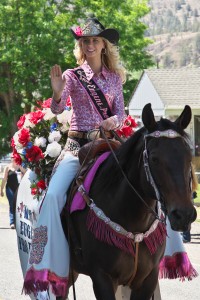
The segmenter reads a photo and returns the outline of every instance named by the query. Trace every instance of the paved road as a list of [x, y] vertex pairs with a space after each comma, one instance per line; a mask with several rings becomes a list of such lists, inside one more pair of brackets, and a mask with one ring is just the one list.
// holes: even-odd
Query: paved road
[[[21, 295], [23, 281], [17, 249], [17, 243], [15, 230], [11, 230], [9, 227], [8, 216], [8, 205], [0, 200], [0, 300], [30, 300], [29, 296]], [[162, 300], [200, 300], [200, 276], [190, 282], [181, 282], [178, 280], [161, 280], [160, 284]], [[200, 275], [200, 223], [194, 223], [192, 226], [192, 239], [191, 243], [185, 245], [189, 256], [194, 266]], [[92, 290], [91, 280], [87, 277], [81, 275], [76, 284], [76, 294], [77, 300], [96, 300]], [[73, 300], [72, 290], [68, 299]]]

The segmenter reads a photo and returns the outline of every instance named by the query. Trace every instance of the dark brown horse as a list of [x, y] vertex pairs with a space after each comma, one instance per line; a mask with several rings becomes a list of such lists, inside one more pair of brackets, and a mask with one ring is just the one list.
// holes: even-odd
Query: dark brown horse
[[[142, 119], [144, 127], [140, 129], [128, 140], [115, 151], [116, 158], [111, 153], [101, 165], [96, 174], [89, 192], [89, 197], [95, 202], [96, 212], [93, 205], [82, 210], [72, 213], [70, 222], [76, 234], [77, 241], [71, 240], [72, 268], [78, 273], [82, 273], [91, 277], [95, 296], [99, 300], [114, 300], [116, 290], [118, 285], [129, 285], [132, 291], [130, 300], [149, 300], [153, 295], [158, 279], [158, 268], [165, 249], [165, 225], [157, 207], [157, 202], [159, 202], [165, 215], [168, 216], [172, 229], [179, 231], [185, 231], [196, 218], [196, 211], [191, 202], [191, 186], [192, 180], [191, 163], [192, 157], [188, 137], [184, 130], [191, 121], [191, 110], [188, 105], [174, 123], [164, 118], [156, 123], [150, 103], [143, 108]], [[141, 235], [135, 233], [146, 233], [147, 240]], [[156, 224], [152, 229], [152, 223]]]

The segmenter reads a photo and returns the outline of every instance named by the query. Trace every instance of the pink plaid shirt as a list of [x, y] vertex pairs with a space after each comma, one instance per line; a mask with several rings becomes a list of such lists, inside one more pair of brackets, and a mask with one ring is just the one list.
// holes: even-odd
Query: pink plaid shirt
[[[58, 104], [54, 99], [51, 105], [51, 109], [53, 113], [58, 114], [62, 112], [65, 108], [66, 100], [69, 96], [71, 97], [72, 107], [73, 109], [70, 127], [71, 130], [86, 131], [98, 128], [100, 123], [102, 122], [102, 118], [96, 109], [90, 97], [74, 74], [70, 68], [63, 73], [63, 75], [66, 79], [66, 84], [61, 97], [61, 100]], [[121, 126], [123, 122], [125, 117], [124, 106], [124, 102], [122, 88], [122, 84], [121, 79], [119, 75], [110, 71], [103, 66], [102, 71], [99, 75], [94, 74], [92, 70], [86, 61], [80, 66], [84, 71], [89, 81], [91, 77], [100, 88], [104, 94], [109, 105], [111, 111], [115, 122], [117, 127]]]

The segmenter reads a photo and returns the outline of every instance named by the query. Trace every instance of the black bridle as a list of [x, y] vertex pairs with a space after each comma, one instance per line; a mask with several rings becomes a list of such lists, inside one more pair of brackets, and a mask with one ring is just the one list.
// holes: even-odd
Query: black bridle
[[[164, 223], [166, 222], [164, 218], [163, 220], [163, 217], [160, 217], [158, 213], [152, 208], [150, 207], [139, 193], [132, 184], [125, 173], [120, 164], [118, 159], [109, 142], [109, 140], [106, 136], [103, 129], [100, 126], [100, 131], [102, 136], [106, 141], [116, 162], [124, 178], [131, 189], [135, 192], [138, 197], [149, 211], [150, 212], [154, 215], [156, 219], [163, 223], [164, 221]], [[149, 171], [150, 173], [150, 169], [149, 167]]]
[[[149, 164], [149, 159], [147, 145], [147, 140], [149, 137], [156, 138], [164, 137], [169, 138], [184, 138], [179, 133], [171, 129], [163, 131], [155, 131], [151, 133], [147, 134], [144, 135], [144, 145], [143, 158], [143, 162], [147, 180], [153, 188], [155, 193], [156, 199], [160, 204], [162, 210], [165, 215], [165, 218], [159, 216], [157, 212], [149, 206], [143, 198], [138, 192], [132, 184], [125, 173], [120, 164], [118, 159], [109, 142], [109, 140], [106, 136], [103, 129], [101, 127], [100, 130], [102, 136], [106, 141], [117, 164], [124, 178], [128, 184], [130, 188], [134, 191], [139, 198], [146, 207], [155, 217], [157, 219], [161, 222], [166, 222], [166, 213], [167, 211], [165, 201], [160, 192], [152, 175]], [[115, 133], [115, 137], [116, 139], [116, 135]]]
[[162, 137], [169, 138], [183, 138], [180, 134], [173, 130], [169, 129], [170, 130], [160, 131], [155, 131], [149, 134], [146, 134], [144, 137], [144, 144], [143, 159], [144, 167], [146, 175], [147, 181], [150, 183], [154, 190], [156, 196], [156, 200], [160, 203], [162, 211], [164, 212], [165, 215], [165, 217], [167, 212], [166, 205], [165, 201], [161, 194], [153, 177], [150, 168], [149, 163], [149, 159], [147, 147], [147, 140], [149, 137], [158, 138]]

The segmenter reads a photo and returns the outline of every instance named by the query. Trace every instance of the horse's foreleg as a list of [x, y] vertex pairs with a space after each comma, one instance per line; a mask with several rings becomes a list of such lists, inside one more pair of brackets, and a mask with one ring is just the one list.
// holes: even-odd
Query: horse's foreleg
[[94, 274], [91, 277], [93, 284], [93, 289], [97, 300], [115, 300], [115, 285], [112, 280], [110, 276], [101, 271], [99, 271]]
[[[116, 296], [116, 300], [121, 300], [121, 299], [125, 300], [129, 300], [130, 298], [131, 293], [131, 289], [129, 287], [125, 286], [119, 286], [117, 290]], [[151, 299], [154, 300], [161, 300], [161, 296], [159, 287], [159, 283], [157, 283], [156, 290], [155, 288], [154, 295]]]
[[[142, 285], [139, 289], [134, 290], [134, 288], [133, 288], [131, 293], [130, 300], [151, 300], [157, 285], [158, 279], [158, 275], [157, 268], [150, 273], [150, 274], [144, 281]], [[156, 299], [154, 296], [154, 300], [158, 300], [159, 298], [157, 297]]]

